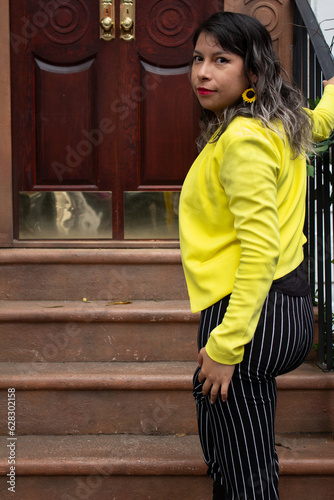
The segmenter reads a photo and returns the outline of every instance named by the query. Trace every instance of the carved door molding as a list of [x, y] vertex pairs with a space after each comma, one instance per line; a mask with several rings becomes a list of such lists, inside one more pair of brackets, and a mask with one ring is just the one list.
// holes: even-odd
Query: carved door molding
[[290, 76], [292, 72], [292, 58], [293, 30], [293, 0], [225, 0], [224, 5], [224, 10], [227, 11], [243, 13], [256, 18], [267, 28], [271, 35], [275, 51], [278, 54], [283, 66]]

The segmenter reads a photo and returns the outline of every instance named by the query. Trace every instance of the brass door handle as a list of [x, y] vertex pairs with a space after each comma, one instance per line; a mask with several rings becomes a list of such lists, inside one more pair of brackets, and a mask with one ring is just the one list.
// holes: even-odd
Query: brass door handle
[[135, 0], [121, 0], [120, 9], [120, 14], [121, 24], [120, 22], [121, 33], [120, 38], [126, 41], [130, 41], [135, 39]]
[[121, 26], [122, 30], [126, 32], [130, 32], [133, 26], [133, 20], [129, 17], [125, 17], [121, 22]]
[[115, 15], [115, 11], [114, 0], [100, 0], [100, 38], [106, 41], [109, 41], [115, 38], [115, 30], [114, 32], [115, 27], [114, 23]]
[[101, 20], [101, 24], [102, 28], [106, 31], [111, 31], [109, 30], [113, 29], [114, 24], [113, 20], [109, 17], [106, 17]]

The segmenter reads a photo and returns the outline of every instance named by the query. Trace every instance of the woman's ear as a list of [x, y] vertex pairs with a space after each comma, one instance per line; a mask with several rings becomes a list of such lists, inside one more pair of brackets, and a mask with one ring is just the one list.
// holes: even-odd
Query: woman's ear
[[253, 71], [250, 70], [249, 72], [249, 76], [251, 80], [252, 84], [256, 84], [258, 80], [257, 74], [256, 76], [254, 72], [253, 74]]

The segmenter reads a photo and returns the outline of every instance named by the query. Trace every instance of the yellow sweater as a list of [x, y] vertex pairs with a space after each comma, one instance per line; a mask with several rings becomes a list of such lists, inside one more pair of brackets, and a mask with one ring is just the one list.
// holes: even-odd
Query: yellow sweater
[[[292, 152], [286, 137], [282, 138], [276, 133], [263, 127], [259, 120], [237, 116], [216, 143], [207, 144], [192, 166], [183, 185], [180, 202], [180, 242], [182, 259], [192, 311], [196, 312], [205, 309], [231, 293], [229, 304], [222, 323], [212, 331], [206, 347], [207, 354], [218, 363], [235, 364], [243, 361], [244, 347], [253, 337], [264, 302], [273, 280], [284, 276], [296, 268], [303, 260], [303, 245], [306, 239], [303, 233], [307, 173], [305, 158], [292, 159]], [[329, 136], [334, 126], [334, 85], [327, 85], [318, 107], [312, 113], [314, 124], [314, 140], [319, 141]]]

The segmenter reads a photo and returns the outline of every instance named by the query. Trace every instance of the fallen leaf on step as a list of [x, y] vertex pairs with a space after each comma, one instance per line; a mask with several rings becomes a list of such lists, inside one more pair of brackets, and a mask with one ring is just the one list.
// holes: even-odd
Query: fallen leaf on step
[[86, 303], [90, 303], [93, 301], [86, 299], [88, 298], [83, 298], [82, 301]]
[[43, 306], [43, 308], [61, 308], [65, 306], [62, 305], [57, 305], [53, 306]]
[[105, 305], [107, 306], [116, 305], [120, 305], [131, 304], [131, 301], [117, 301], [113, 302], [109, 302]]

